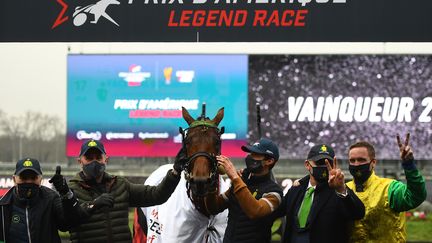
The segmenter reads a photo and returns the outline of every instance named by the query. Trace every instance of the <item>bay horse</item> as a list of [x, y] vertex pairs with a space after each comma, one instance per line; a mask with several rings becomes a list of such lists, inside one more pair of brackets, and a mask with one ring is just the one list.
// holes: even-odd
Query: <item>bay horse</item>
[[[184, 170], [179, 183], [170, 198], [164, 204], [140, 208], [136, 212], [134, 227], [134, 243], [176, 243], [180, 242], [197, 243], [222, 243], [227, 222], [228, 210], [216, 215], [210, 215], [204, 204], [204, 197], [210, 189], [220, 192], [225, 192], [231, 186], [218, 173], [215, 156], [220, 154], [221, 144], [221, 136], [224, 130], [217, 127], [223, 118], [224, 112], [223, 108], [218, 111], [216, 116], [212, 119], [205, 117], [205, 104], [200, 118], [194, 119], [185, 108], [182, 108], [182, 114], [189, 127], [185, 129], [179, 128], [183, 138], [182, 146], [186, 154]], [[165, 177], [168, 170], [172, 169], [172, 163], [161, 166], [148, 177], [145, 183], [147, 185], [158, 185]]]
[[225, 130], [223, 126], [220, 130], [218, 126], [224, 115], [224, 108], [219, 109], [215, 117], [212, 120], [205, 116], [205, 104], [202, 105], [202, 115], [195, 120], [183, 106], [182, 109], [182, 113], [183, 117], [189, 126], [186, 130], [180, 129], [183, 139], [183, 149], [186, 151], [187, 159], [184, 169], [186, 177], [187, 183], [188, 194], [198, 211], [207, 216], [211, 215], [205, 207], [204, 198], [211, 189], [218, 189], [217, 185], [219, 177], [218, 168], [218, 163], [215, 157], [221, 153], [221, 136]]

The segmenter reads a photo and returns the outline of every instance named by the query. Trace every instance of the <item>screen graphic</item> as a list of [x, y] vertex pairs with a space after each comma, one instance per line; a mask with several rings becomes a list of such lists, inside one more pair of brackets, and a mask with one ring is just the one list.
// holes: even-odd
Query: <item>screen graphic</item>
[[[399, 133], [404, 141], [406, 132], [411, 132], [411, 143], [416, 159], [426, 159], [432, 156], [430, 145], [432, 138], [432, 56], [362, 55], [330, 56], [329, 55], [277, 56], [251, 55], [249, 59], [249, 110], [255, 110], [255, 102], [261, 103], [263, 132], [279, 144], [281, 157], [293, 159], [305, 159], [310, 148], [317, 143], [328, 143], [334, 147], [337, 157], [347, 159], [349, 145], [361, 140], [370, 141], [376, 147], [376, 157], [380, 159], [399, 159], [399, 149], [396, 142], [396, 134]], [[254, 112], [249, 112], [249, 132], [251, 140], [255, 140], [256, 116]]]
[[102, 140], [109, 156], [150, 157], [175, 156], [181, 145], [181, 135], [179, 135], [179, 127], [187, 128], [187, 124], [182, 117], [181, 107], [185, 107], [195, 119], [200, 115], [202, 103], [206, 102], [206, 115], [212, 119], [220, 107], [225, 107], [224, 118], [219, 127], [225, 126], [225, 132], [222, 136], [222, 153], [231, 156], [243, 156], [240, 146], [246, 143], [247, 125], [247, 95], [248, 57], [244, 55], [68, 55], [67, 123], [67, 156], [77, 156], [82, 142], [88, 139]]

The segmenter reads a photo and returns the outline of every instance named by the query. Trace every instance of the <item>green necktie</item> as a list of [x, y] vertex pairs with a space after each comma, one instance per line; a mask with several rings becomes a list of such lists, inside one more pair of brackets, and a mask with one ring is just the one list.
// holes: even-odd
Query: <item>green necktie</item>
[[312, 197], [314, 190], [314, 188], [313, 187], [309, 187], [306, 192], [298, 215], [299, 220], [299, 224], [300, 228], [304, 228], [306, 225], [306, 224], [310, 210], [312, 203]]

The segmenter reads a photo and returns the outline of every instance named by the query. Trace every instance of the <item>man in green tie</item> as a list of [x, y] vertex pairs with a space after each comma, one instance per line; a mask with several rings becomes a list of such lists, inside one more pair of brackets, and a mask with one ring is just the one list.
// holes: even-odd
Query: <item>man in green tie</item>
[[292, 187], [285, 196], [282, 203], [277, 212], [277, 216], [286, 216], [286, 223], [283, 243], [316, 243], [320, 242], [343, 243], [347, 242], [349, 237], [349, 224], [355, 220], [363, 218], [365, 211], [364, 205], [351, 189], [345, 186], [344, 175], [342, 171], [338, 168], [337, 161], [332, 147], [325, 144], [319, 144], [312, 147], [304, 163], [309, 175], [299, 180], [299, 184]]

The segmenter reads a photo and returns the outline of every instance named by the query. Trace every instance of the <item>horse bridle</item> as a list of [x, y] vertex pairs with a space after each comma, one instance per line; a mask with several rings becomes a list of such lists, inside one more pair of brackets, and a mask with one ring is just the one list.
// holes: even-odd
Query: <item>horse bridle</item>
[[[224, 126], [220, 130], [216, 125], [209, 121], [204, 118], [199, 118], [199, 120], [192, 122], [188, 128], [183, 130], [180, 126], [179, 131], [182, 136], [182, 145], [185, 152], [187, 155], [187, 150], [186, 145], [189, 138], [186, 132], [188, 130], [191, 128], [199, 127], [201, 126], [204, 131], [210, 128], [216, 129], [218, 138], [218, 146], [216, 149], [216, 154], [212, 154], [204, 151], [199, 151], [184, 159], [186, 160], [183, 170], [185, 171], [185, 176], [187, 183], [188, 196], [191, 190], [190, 184], [194, 182], [194, 178], [190, 176], [191, 170], [191, 165], [193, 161], [199, 157], [206, 157], [210, 161], [211, 165], [211, 169], [209, 177], [205, 183], [208, 185], [214, 185], [214, 183], [218, 183], [218, 176], [217, 167], [218, 163], [216, 157], [218, 155], [220, 155], [221, 149], [221, 136], [224, 132]], [[202, 194], [197, 196], [203, 196]]]

